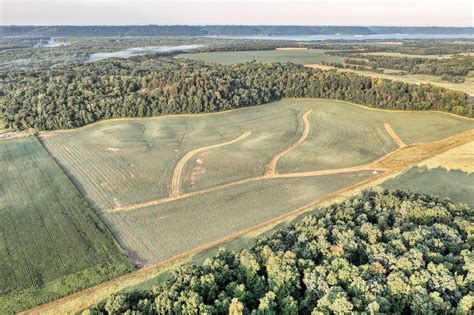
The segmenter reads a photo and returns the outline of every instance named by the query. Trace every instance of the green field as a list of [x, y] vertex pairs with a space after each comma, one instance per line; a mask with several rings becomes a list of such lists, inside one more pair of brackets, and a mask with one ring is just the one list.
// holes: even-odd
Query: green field
[[395, 148], [394, 144], [383, 131], [383, 122], [390, 122], [393, 128], [406, 143], [434, 141], [474, 126], [474, 122], [445, 114], [420, 112], [413, 113], [373, 111], [346, 103], [327, 100], [287, 100], [270, 104], [216, 114], [107, 121], [67, 132], [47, 134], [43, 137], [45, 146], [68, 171], [79, 188], [95, 208], [104, 210], [168, 197], [174, 168], [181, 157], [191, 150], [228, 141], [247, 131], [252, 131], [249, 137], [231, 145], [205, 151], [196, 156], [185, 166], [182, 185], [184, 191], [195, 191], [243, 179], [262, 175], [266, 164], [272, 156], [285, 149], [299, 137], [302, 129], [300, 118], [303, 112], [309, 109], [315, 110], [311, 115], [310, 137], [300, 147], [282, 158], [277, 168], [282, 171], [296, 171], [355, 166], [378, 157]]
[[415, 192], [426, 194], [430, 194], [449, 198], [456, 202], [464, 202], [474, 208], [474, 141], [455, 148], [424, 161], [396, 177], [389, 180], [382, 184], [383, 187], [389, 189], [404, 189]]
[[119, 247], [112, 235], [55, 162], [44, 149], [37, 139], [32, 136], [12, 139], [0, 140], [0, 233], [0, 314], [9, 313], [51, 300], [122, 274], [132, 269], [123, 250]]
[[474, 173], [469, 173], [458, 170], [447, 170], [441, 167], [430, 169], [426, 167], [415, 167], [400, 175], [383, 183], [381, 186], [387, 189], [403, 189], [409, 191], [426, 194], [436, 195], [445, 198], [449, 198], [454, 201], [466, 203], [474, 208]]
[[222, 238], [306, 205], [328, 194], [373, 176], [370, 171], [337, 175], [288, 179], [272, 179], [257, 181], [230, 187], [205, 194], [182, 199], [156, 206], [128, 211], [107, 212], [103, 214], [117, 236], [133, 256], [139, 258], [137, 262], [146, 264], [163, 260], [170, 257]]
[[[319, 170], [354, 166], [367, 163], [395, 149], [396, 145], [384, 130], [383, 124], [388, 122], [405, 144], [435, 141], [461, 131], [474, 127], [474, 122], [465, 119], [438, 113], [414, 112], [396, 112], [369, 110], [341, 102], [335, 106], [330, 102], [317, 105], [315, 112], [309, 116], [309, 122], [312, 127], [305, 141], [297, 148], [282, 158], [278, 168], [281, 172]], [[303, 101], [302, 105], [309, 105]]]
[[[434, 141], [474, 127], [474, 121], [446, 114], [429, 112], [394, 112], [373, 110], [347, 103], [328, 100], [300, 99], [288, 99], [270, 104], [215, 114], [186, 116], [175, 116], [141, 119], [123, 119], [101, 122], [71, 131], [45, 133], [40, 136], [46, 147], [66, 170], [79, 188], [100, 213], [114, 233], [137, 263], [146, 264], [162, 260], [173, 255], [217, 239], [290, 211], [346, 186], [364, 180], [368, 174], [361, 176], [356, 173], [338, 174], [322, 177], [262, 179], [268, 162], [277, 154], [289, 147], [302, 136], [304, 125], [302, 117], [308, 110], [309, 135], [303, 142], [279, 160], [276, 166], [277, 173], [287, 173], [351, 167], [370, 162], [396, 149], [397, 145], [384, 129], [384, 123], [388, 123], [405, 144]], [[180, 193], [186, 194], [176, 201], [172, 195], [175, 167], [190, 151], [229, 142], [230, 144], [199, 151], [183, 164], [180, 173]], [[206, 227], [210, 220], [216, 223], [213, 230]], [[231, 141], [246, 133], [245, 137], [237, 141]]]
[[320, 63], [321, 61], [334, 62], [339, 62], [343, 61], [343, 57], [327, 55], [325, 50], [313, 49], [309, 49], [307, 50], [278, 50], [256, 51], [217, 52], [193, 53], [176, 55], [179, 58], [187, 58], [212, 63], [217, 63], [226, 65], [254, 61], [266, 62], [270, 63], [275, 62], [289, 62], [299, 64], [309, 64]]

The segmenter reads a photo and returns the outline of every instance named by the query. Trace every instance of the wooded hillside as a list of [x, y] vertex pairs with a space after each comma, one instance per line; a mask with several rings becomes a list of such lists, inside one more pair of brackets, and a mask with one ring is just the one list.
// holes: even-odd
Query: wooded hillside
[[38, 130], [48, 130], [79, 127], [100, 120], [118, 117], [146, 117], [170, 114], [212, 112], [261, 104], [285, 98], [311, 97], [344, 100], [378, 108], [409, 110], [439, 110], [466, 116], [473, 116], [472, 102], [467, 94], [428, 85], [415, 85], [335, 71], [325, 71], [292, 64], [266, 64], [254, 62], [229, 66], [215, 65], [163, 57], [138, 57], [125, 60], [115, 60], [77, 65], [70, 65], [48, 69], [5, 73], [0, 79], [0, 113], [8, 127], [18, 129], [34, 128]]

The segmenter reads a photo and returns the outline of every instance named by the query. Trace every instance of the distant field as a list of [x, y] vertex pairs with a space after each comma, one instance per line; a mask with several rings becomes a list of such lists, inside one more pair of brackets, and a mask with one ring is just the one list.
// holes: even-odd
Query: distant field
[[303, 64], [320, 63], [321, 61], [334, 62], [338, 62], [343, 60], [343, 58], [336, 56], [327, 55], [325, 50], [311, 49], [303, 50], [285, 49], [281, 50], [257, 51], [220, 52], [193, 53], [176, 55], [179, 58], [185, 58], [198, 60], [211, 63], [216, 63], [228, 65], [230, 64], [243, 63], [252, 61], [269, 62], [267, 63], [276, 62], [290, 62], [298, 64]]
[[[410, 54], [406, 54], [395, 52], [374, 52], [372, 53], [368, 53], [365, 55], [376, 55], [394, 57], [398, 57], [417, 58], [438, 59], [446, 59], [454, 57], [456, 55], [422, 55]], [[472, 55], [472, 53], [467, 53], [465, 54], [460, 54], [463, 55]]]
[[[322, 61], [331, 62], [342, 62], [344, 58], [325, 54], [325, 50], [312, 49], [304, 50], [297, 50], [288, 49], [284, 50], [256, 51], [226, 52], [214, 52], [198, 53], [180, 54], [176, 56], [179, 58], [185, 58], [198, 60], [211, 63], [225, 64], [226, 65], [253, 61], [270, 62], [290, 62], [298, 64], [312, 65], [316, 68], [326, 69], [331, 69], [332, 67], [319, 65]], [[450, 89], [463, 92], [474, 95], [474, 77], [468, 75], [464, 83], [454, 83], [443, 80], [438, 76], [419, 74], [413, 74], [399, 75], [388, 73], [381, 73], [348, 69], [339, 69], [339, 71], [347, 71], [357, 73], [363, 75], [400, 81], [413, 84], [429, 83]], [[449, 58], [451, 55], [436, 56], [438, 55], [407, 55], [396, 53], [377, 52], [372, 54], [402, 57], [445, 58]]]
[[448, 197], [457, 202], [465, 202], [474, 208], [474, 141], [431, 158], [408, 170], [402, 174], [381, 184], [383, 187], [389, 189], [403, 189], [420, 193], [438, 195], [442, 197]]
[[62, 171], [34, 137], [24, 137], [0, 140], [0, 281], [0, 314], [6, 314], [53, 299], [120, 275], [132, 269], [125, 254], [114, 239], [112, 235]]

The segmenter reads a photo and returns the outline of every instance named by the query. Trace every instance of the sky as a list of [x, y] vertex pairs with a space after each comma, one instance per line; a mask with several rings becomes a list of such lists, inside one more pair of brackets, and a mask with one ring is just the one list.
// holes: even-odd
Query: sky
[[244, 0], [240, 1], [230, 0], [211, 1], [192, 0], [43, 0], [0, 0], [0, 25], [144, 25], [148, 24], [167, 25], [185, 24], [190, 25], [223, 24], [251, 24], [306, 25], [374, 25], [403, 26], [473, 26], [473, 0], [467, 0], [292, 0], [262, 0], [258, 1]]

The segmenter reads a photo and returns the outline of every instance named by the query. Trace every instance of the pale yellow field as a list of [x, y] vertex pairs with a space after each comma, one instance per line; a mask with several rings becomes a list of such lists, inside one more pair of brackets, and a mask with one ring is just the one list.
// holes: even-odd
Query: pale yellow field
[[293, 51], [306, 50], [309, 48], [303, 47], [278, 47], [280, 48], [276, 48], [276, 50], [287, 51]]
[[442, 167], [448, 170], [461, 170], [465, 172], [474, 173], [474, 141], [469, 143], [453, 149], [439, 155], [433, 157], [419, 164], [419, 166], [425, 166], [430, 169], [440, 167]]
[[[446, 59], [454, 57], [455, 55], [450, 54], [444, 55], [428, 55], [408, 54], [404, 54], [396, 52], [373, 52], [371, 53], [367, 53], [364, 55], [377, 55], [381, 56], [398, 57], [417, 58], [438, 59]], [[461, 54], [459, 55], [466, 56], [470, 56], [474, 55], [474, 52], [469, 52], [467, 53]]]

